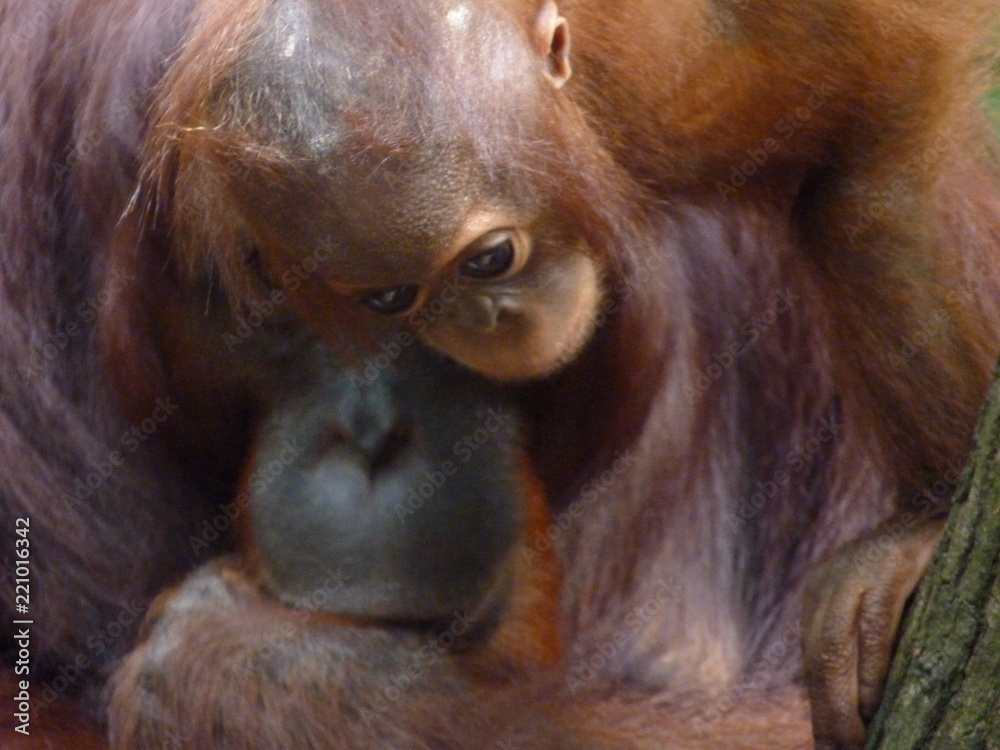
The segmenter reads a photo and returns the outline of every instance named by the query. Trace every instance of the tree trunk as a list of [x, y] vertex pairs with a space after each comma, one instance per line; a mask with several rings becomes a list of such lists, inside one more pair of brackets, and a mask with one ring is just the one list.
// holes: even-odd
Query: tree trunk
[[979, 424], [970, 464], [959, 483], [950, 517], [929, 571], [918, 592], [907, 619], [888, 682], [885, 699], [871, 729], [868, 750], [955, 750], [1000, 749], [1000, 534], [1000, 378], [991, 389]]

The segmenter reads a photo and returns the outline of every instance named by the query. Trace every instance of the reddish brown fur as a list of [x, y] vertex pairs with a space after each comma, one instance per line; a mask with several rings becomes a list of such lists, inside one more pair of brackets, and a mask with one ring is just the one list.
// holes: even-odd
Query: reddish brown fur
[[[610, 257], [616, 307], [589, 350], [562, 373], [523, 391], [533, 430], [532, 456], [554, 508], [562, 567], [567, 672], [508, 683], [471, 678], [461, 658], [436, 664], [393, 710], [370, 724], [356, 715], [387, 688], [418, 642], [415, 634], [312, 627], [274, 652], [275, 683], [259, 675], [234, 693], [224, 666], [253, 655], [288, 616], [230, 578], [232, 601], [208, 572], [189, 584], [195, 611], [175, 624], [192, 657], [176, 665], [160, 698], [194, 713], [153, 715], [156, 703], [129, 692], [150, 662], [142, 651], [119, 677], [118, 736], [140, 725], [208, 732], [220, 713], [234, 730], [228, 747], [482, 747], [506, 739], [511, 747], [793, 747], [808, 744], [808, 715], [798, 681], [801, 592], [806, 569], [832, 550], [911, 505], [924, 512], [944, 507], [951, 471], [963, 463], [1000, 332], [1000, 196], [993, 134], [978, 107], [983, 31], [992, 28], [993, 2], [665, 3], [564, 3], [571, 24], [575, 73], [561, 99], [548, 98], [539, 138], [524, 147], [495, 121], [467, 111], [475, 146], [506, 165], [531, 165], [533, 195], [548, 196]], [[249, 345], [229, 357], [217, 337], [232, 324], [219, 284], [237, 309], [259, 296], [245, 218], [231, 204], [244, 183], [309, 185], [282, 149], [263, 150], [252, 132], [191, 130], [213, 122], [210, 82], [226, 79], [266, 2], [190, 15], [191, 1], [162, 5], [93, 0], [40, 10], [25, 3], [0, 9], [0, 36], [13, 42], [0, 60], [3, 186], [0, 191], [2, 362], [32, 364], [29, 377], [9, 366], [1, 372], [0, 465], [19, 468], [0, 479], [0, 545], [10, 551], [15, 517], [31, 516], [39, 684], [83, 653], [96, 686], [134, 640], [120, 637], [98, 652], [87, 641], [134, 601], [145, 601], [197, 562], [186, 539], [231, 491], [247, 443], [246, 424], [262, 372]], [[183, 407], [86, 505], [57, 501], [119, 445], [119, 435], [169, 395]], [[300, 305], [309, 324], [333, 337], [349, 324], [341, 301], [318, 297]], [[116, 271], [130, 277], [94, 326], [75, 311], [117, 279]], [[85, 326], [52, 361], [35, 354], [49, 336], [79, 317]], [[344, 1], [345, 33], [385, 32], [379, 17]], [[251, 171], [221, 185], [210, 180], [212, 168], [247, 147]], [[595, 504], [574, 504], [618, 459], [620, 466]], [[535, 2], [490, 3], [528, 28]], [[758, 507], [747, 504], [768, 481], [776, 486]], [[751, 340], [753, 344], [726, 360], [728, 345]], [[432, 53], [415, 32], [406, 44]], [[135, 92], [123, 119], [110, 117]], [[138, 209], [117, 223], [135, 194]]]

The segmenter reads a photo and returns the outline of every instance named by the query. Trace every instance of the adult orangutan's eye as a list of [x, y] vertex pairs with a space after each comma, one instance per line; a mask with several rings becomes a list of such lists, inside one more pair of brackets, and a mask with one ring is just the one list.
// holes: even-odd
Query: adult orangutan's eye
[[419, 286], [410, 284], [383, 288], [366, 294], [361, 297], [362, 304], [383, 315], [393, 315], [405, 312], [413, 306], [417, 299], [419, 292]]

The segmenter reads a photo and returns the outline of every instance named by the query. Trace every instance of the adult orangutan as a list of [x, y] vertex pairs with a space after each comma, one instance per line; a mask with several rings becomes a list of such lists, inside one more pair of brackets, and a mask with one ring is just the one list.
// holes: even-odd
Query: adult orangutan
[[[533, 549], [530, 541], [547, 528], [547, 507], [537, 481], [522, 457], [515, 415], [503, 398], [469, 373], [414, 348], [404, 351], [391, 369], [371, 372], [345, 365], [316, 344], [307, 344], [273, 386], [234, 504], [242, 558], [224, 558], [201, 568], [155, 603], [147, 622], [148, 637], [117, 675], [112, 743], [117, 747], [185, 746], [305, 747], [316, 744], [352, 747], [383, 743], [381, 735], [365, 735], [344, 722], [320, 739], [311, 721], [339, 703], [369, 724], [382, 724], [403, 691], [487, 697], [496, 681], [530, 677], [558, 663], [561, 647], [557, 573], [552, 552]], [[247, 715], [288, 690], [283, 700], [295, 709], [278, 722], [232, 724], [214, 713], [214, 702], [223, 694], [240, 701]], [[168, 681], [157, 678], [164, 658], [170, 663]], [[179, 620], [188, 633], [179, 641], [174, 638]], [[164, 726], [166, 718], [192, 726]]]
[[[212, 517], [245, 469], [253, 425], [284, 404], [258, 395], [299, 353], [279, 342], [316, 334], [336, 351], [366, 346], [388, 362], [419, 340], [506, 388], [525, 416], [529, 458], [552, 508], [552, 527], [534, 537], [537, 551], [557, 550], [565, 574], [560, 601], [567, 657], [561, 667], [483, 677], [474, 660], [503, 648], [448, 652], [410, 672], [426, 622], [399, 623], [377, 608], [348, 613], [367, 627], [340, 625], [278, 605], [239, 569], [206, 567], [165, 601], [116, 679], [110, 721], [118, 747], [144, 747], [165, 736], [191, 747], [325, 747], [794, 747], [809, 735], [801, 677], [807, 683], [818, 747], [858, 747], [879, 696], [900, 611], [927, 562], [999, 345], [1000, 193], [992, 132], [978, 105], [995, 2], [626, 2], [257, 0], [142, 3], [90, 0], [37, 10], [3, 5], [0, 34], [13, 40], [2, 61], [2, 191], [4, 360], [23, 365], [3, 375], [3, 452], [3, 544], [13, 550], [14, 517], [36, 518], [39, 668], [56, 674], [127, 601], [147, 599], [197, 561], [188, 530]], [[107, 467], [124, 429], [144, 450], [87, 485], [94, 467]], [[264, 649], [276, 622], [305, 622], [280, 648]], [[127, 636], [111, 643], [97, 673], [134, 644]], [[238, 669], [248, 651], [267, 655], [253, 670]]]

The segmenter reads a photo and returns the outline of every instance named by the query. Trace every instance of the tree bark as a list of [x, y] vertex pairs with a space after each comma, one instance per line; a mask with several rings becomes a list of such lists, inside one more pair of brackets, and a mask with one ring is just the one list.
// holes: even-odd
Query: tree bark
[[930, 568], [913, 602], [889, 677], [885, 698], [870, 730], [867, 750], [957, 750], [1000, 749], [1000, 546], [1000, 378], [992, 386], [977, 431], [970, 463], [959, 483], [948, 522]]

